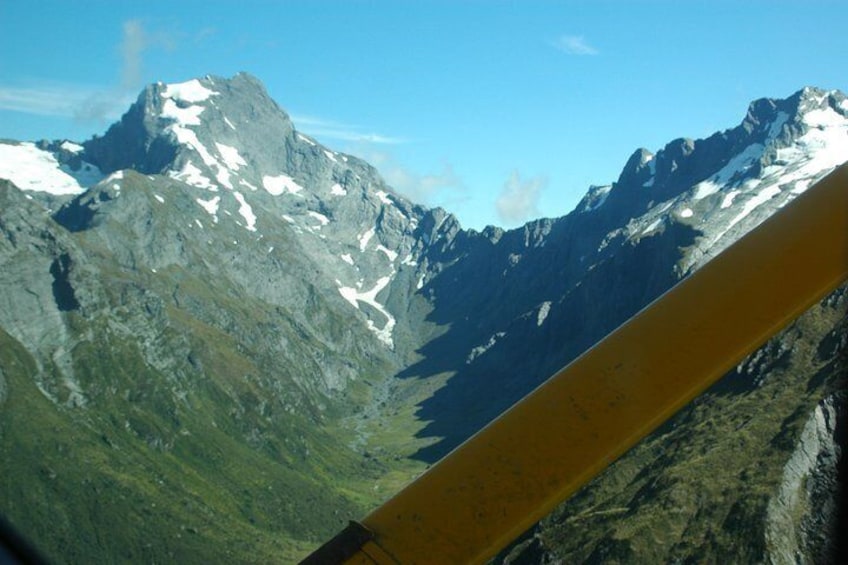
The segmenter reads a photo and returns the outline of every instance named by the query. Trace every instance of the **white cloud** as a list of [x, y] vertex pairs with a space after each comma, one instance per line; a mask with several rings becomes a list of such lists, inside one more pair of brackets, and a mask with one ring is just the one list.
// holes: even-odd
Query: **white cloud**
[[25, 87], [0, 86], [0, 109], [45, 116], [54, 116], [74, 119], [82, 122], [95, 121], [111, 121], [117, 119], [134, 99], [133, 95], [106, 87], [88, 86], [69, 84], [46, 83]]
[[538, 204], [541, 192], [547, 184], [547, 179], [541, 175], [527, 179], [522, 179], [518, 171], [513, 171], [503, 186], [501, 192], [496, 201], [496, 208], [500, 219], [507, 224], [517, 224], [539, 216]]
[[102, 122], [113, 121], [119, 118], [135, 100], [135, 96], [125, 92], [121, 92], [113, 90], [105, 90], [107, 91], [96, 92], [74, 107], [73, 118], [83, 122]]
[[208, 26], [201, 29], [194, 34], [192, 39], [194, 43], [198, 44], [203, 43], [208, 39], [217, 35], [218, 31], [215, 27]]
[[142, 57], [144, 50], [148, 47], [148, 43], [145, 32], [141, 23], [139, 20], [128, 20], [123, 23], [123, 35], [120, 50], [122, 58], [121, 79], [121, 87], [125, 89], [136, 87], [141, 82], [142, 72]]
[[139, 20], [127, 20], [122, 25], [122, 38], [119, 48], [121, 55], [121, 65], [116, 86], [88, 85], [50, 82], [46, 81], [28, 86], [0, 86], [0, 109], [39, 115], [71, 118], [84, 122], [92, 121], [99, 122], [113, 121], [119, 117], [133, 101], [143, 83], [143, 54], [151, 48], [173, 49], [176, 43], [173, 35], [162, 32], [149, 33]]
[[[143, 68], [143, 57], [145, 52], [151, 49], [161, 49], [167, 51], [173, 51], [181, 39], [185, 39], [185, 34], [175, 31], [153, 30], [146, 29], [141, 20], [134, 19], [123, 22], [122, 40], [119, 48], [121, 55], [120, 86], [121, 90], [138, 90], [144, 83]], [[204, 28], [195, 35], [195, 42], [201, 42], [215, 33], [215, 28]]]
[[374, 166], [389, 186], [399, 193], [415, 203], [432, 206], [465, 197], [466, 187], [464, 183], [454, 170], [451, 164], [445, 162], [439, 171], [419, 173], [404, 166], [391, 154], [381, 151], [369, 151], [366, 147], [353, 152]]
[[587, 42], [583, 36], [571, 35], [562, 35], [551, 42], [554, 47], [568, 54], [575, 55], [596, 55], [600, 52]]
[[377, 144], [398, 144], [408, 142], [405, 139], [367, 131], [361, 126], [343, 123], [307, 115], [294, 115], [290, 117], [302, 132], [318, 139], [326, 139]]
[[45, 116], [53, 116], [78, 119], [83, 121], [102, 118], [112, 120], [118, 118], [123, 110], [131, 103], [134, 97], [119, 93], [106, 87], [61, 83], [44, 83], [26, 87], [0, 86], [0, 109]]
[[57, 116], [72, 117], [74, 113], [74, 107], [80, 104], [95, 91], [70, 85], [51, 84], [31, 87], [14, 87], [0, 86], [0, 109], [47, 116]]

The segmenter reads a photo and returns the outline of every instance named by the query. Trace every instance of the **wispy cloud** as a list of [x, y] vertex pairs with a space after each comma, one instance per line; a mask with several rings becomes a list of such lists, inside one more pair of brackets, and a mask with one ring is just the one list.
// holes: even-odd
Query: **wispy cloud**
[[392, 154], [381, 151], [357, 151], [357, 154], [376, 167], [389, 186], [413, 202], [430, 206], [435, 205], [439, 202], [453, 202], [466, 198], [467, 188], [464, 182], [449, 163], [444, 163], [439, 170], [432, 172], [416, 172], [401, 164]]
[[307, 115], [294, 115], [290, 117], [299, 129], [316, 138], [377, 144], [398, 144], [408, 142], [403, 138], [391, 136], [369, 131], [365, 128], [357, 125], [343, 123]]
[[[119, 48], [121, 55], [120, 88], [127, 90], [131, 89], [135, 90], [142, 86], [144, 81], [143, 66], [144, 53], [152, 49], [161, 49], [167, 51], [174, 51], [180, 42], [186, 38], [186, 34], [176, 31], [170, 31], [158, 29], [150, 30], [140, 19], [131, 19], [122, 23], [122, 40]], [[201, 42], [215, 33], [215, 28], [204, 28], [194, 35], [194, 42]]]
[[456, 202], [466, 198], [467, 188], [450, 163], [444, 163], [439, 170], [428, 172], [415, 171], [401, 163], [390, 151], [387, 146], [403, 144], [411, 141], [407, 138], [376, 133], [361, 125], [351, 124], [305, 114], [292, 114], [291, 118], [298, 130], [322, 141], [344, 142], [342, 146], [344, 151], [362, 158], [376, 168], [387, 184], [400, 194], [415, 203], [432, 206], [441, 203]]
[[0, 109], [45, 116], [53, 116], [77, 119], [83, 121], [102, 118], [113, 119], [119, 117], [121, 112], [132, 101], [132, 97], [109, 88], [87, 85], [56, 83], [45, 83], [31, 86], [21, 87], [0, 86]]
[[74, 117], [74, 107], [83, 102], [93, 91], [71, 87], [67, 85], [58, 85], [54, 85], [26, 87], [16, 87], [0, 86], [0, 109], [46, 116]]
[[208, 39], [215, 36], [218, 32], [217, 28], [210, 26], [208, 26], [201, 29], [194, 34], [192, 39], [195, 44], [199, 44], [204, 42]]
[[571, 55], [596, 55], [600, 52], [587, 42], [583, 36], [573, 35], [561, 35], [550, 43], [559, 50]]
[[134, 87], [141, 82], [142, 72], [142, 58], [144, 50], [147, 48], [147, 41], [146, 34], [140, 21], [138, 20], [130, 20], [123, 23], [123, 35], [120, 47], [122, 66], [120, 74], [121, 78], [120, 84], [122, 88], [129, 88]]
[[538, 176], [526, 179], [522, 179], [518, 171], [513, 171], [502, 187], [501, 192], [496, 201], [496, 207], [499, 218], [506, 224], [517, 224], [539, 216], [538, 204], [541, 192], [547, 184], [547, 179], [543, 176]]
[[143, 69], [143, 60], [145, 52], [152, 48], [171, 50], [177, 46], [176, 34], [157, 31], [151, 32], [145, 28], [140, 20], [128, 20], [122, 23], [122, 38], [118, 48], [121, 55], [121, 64], [118, 70], [116, 84], [109, 86], [45, 82], [24, 86], [14, 86], [0, 85], [0, 109], [9, 110], [37, 115], [67, 117], [84, 122], [102, 122], [116, 120], [134, 99], [144, 80]]

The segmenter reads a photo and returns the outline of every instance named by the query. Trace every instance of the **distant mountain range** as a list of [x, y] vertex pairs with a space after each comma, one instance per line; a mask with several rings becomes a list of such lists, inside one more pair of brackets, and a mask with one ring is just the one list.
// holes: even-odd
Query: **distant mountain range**
[[[57, 562], [292, 562], [388, 496], [558, 369], [848, 158], [848, 99], [840, 92], [806, 88], [785, 99], [755, 100], [740, 125], [700, 140], [676, 139], [658, 151], [636, 150], [613, 185], [591, 187], [573, 212], [561, 218], [536, 220], [516, 229], [463, 230], [454, 215], [410, 202], [387, 185], [374, 167], [300, 133], [255, 77], [241, 74], [148, 86], [118, 123], [90, 141], [0, 142], [0, 511]], [[835, 541], [837, 463], [845, 438], [846, 286], [813, 308], [498, 558], [507, 563], [711, 561], [820, 562]]]

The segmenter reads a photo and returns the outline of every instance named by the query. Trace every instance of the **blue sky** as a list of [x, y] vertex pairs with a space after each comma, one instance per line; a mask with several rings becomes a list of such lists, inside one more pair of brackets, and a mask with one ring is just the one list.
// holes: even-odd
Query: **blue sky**
[[260, 77], [275, 100], [292, 116], [297, 127], [331, 148], [352, 153], [372, 162], [398, 191], [423, 204], [442, 206], [458, 216], [463, 226], [480, 229], [488, 223], [512, 228], [532, 218], [559, 216], [570, 211], [590, 185], [614, 182], [628, 156], [640, 146], [655, 150], [677, 137], [701, 137], [738, 124], [753, 98], [787, 96], [806, 85], [847, 90], [848, 3], [843, 0], [699, 1], [415, 1], [157, 1], [40, 1], [0, 0], [0, 138], [83, 140], [103, 131], [125, 110], [145, 84], [157, 81], [176, 82], [207, 74], [229, 76], [243, 70]]

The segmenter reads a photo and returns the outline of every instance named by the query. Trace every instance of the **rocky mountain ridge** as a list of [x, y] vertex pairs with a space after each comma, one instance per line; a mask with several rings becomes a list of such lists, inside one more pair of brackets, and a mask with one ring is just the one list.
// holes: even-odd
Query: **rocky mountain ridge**
[[[562, 218], [537, 220], [515, 230], [463, 230], [453, 215], [414, 204], [392, 190], [368, 163], [330, 149], [298, 131], [256, 79], [242, 73], [230, 79], [209, 76], [177, 84], [152, 84], [105, 135], [83, 142], [0, 143], [0, 258], [2, 283], [0, 385], [6, 454], [35, 453], [35, 446], [51, 445], [40, 457], [7, 457], [3, 511], [46, 542], [50, 555], [74, 562], [96, 554], [126, 560], [221, 558], [222, 540], [263, 560], [292, 560], [393, 491], [604, 335], [808, 187], [848, 157], [848, 103], [843, 93], [807, 88], [784, 100], [756, 100], [740, 125], [702, 140], [678, 139], [656, 152], [636, 150], [613, 185], [592, 187], [574, 211]], [[808, 435], [799, 426], [823, 409], [815, 404], [837, 388], [846, 343], [839, 335], [847, 300], [838, 292], [791, 335], [777, 338], [725, 379], [720, 398], [742, 399], [771, 389], [775, 372], [794, 362], [807, 401], [762, 409], [762, 444], [776, 433], [787, 440], [749, 464], [772, 468], [763, 489], [781, 493], [775, 479]], [[693, 442], [691, 432], [715, 416], [701, 399], [686, 423], [653, 437], [620, 464], [616, 485], [635, 467], [667, 477], [692, 463], [682, 455], [653, 470], [639, 454], [672, 441]], [[709, 555], [722, 555], [754, 522], [776, 524], [756, 531], [761, 540], [818, 518], [808, 509], [801, 522], [787, 522], [774, 497], [745, 511], [750, 513]], [[632, 555], [663, 559], [682, 554], [685, 534], [652, 553], [618, 533], [613, 544], [602, 524], [585, 541], [585, 558], [614, 555], [624, 538]], [[109, 541], [86, 535], [73, 542], [73, 524], [87, 524], [91, 533], [102, 523], [101, 493], [110, 493], [112, 510], [143, 533], [121, 530]], [[516, 548], [524, 559], [577, 558], [558, 538], [554, 518], [533, 543]], [[764, 540], [758, 559], [793, 551], [814, 556], [824, 543], [799, 534], [791, 549]], [[804, 463], [782, 484], [791, 491], [818, 467]], [[71, 448], [82, 453], [77, 468], [55, 469]], [[175, 502], [152, 516], [144, 509], [156, 504], [163, 489]], [[59, 533], [48, 533], [44, 515], [59, 514]], [[802, 354], [810, 348], [825, 351], [811, 361]], [[143, 544], [143, 537], [165, 540], [159, 545]]]

